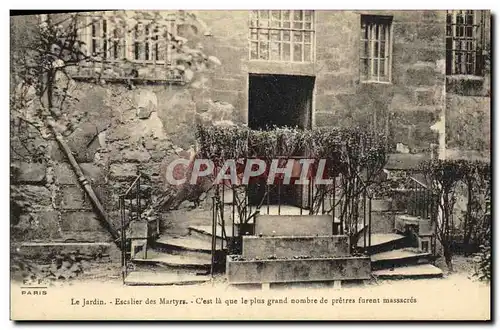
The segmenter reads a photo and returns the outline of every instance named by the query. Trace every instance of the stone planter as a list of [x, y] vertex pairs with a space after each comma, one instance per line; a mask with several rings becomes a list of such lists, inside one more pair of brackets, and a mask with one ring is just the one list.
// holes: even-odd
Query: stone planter
[[293, 259], [275, 259], [255, 260], [257, 259], [246, 260], [238, 256], [234, 256], [228, 255], [226, 265], [226, 273], [229, 284], [247, 284], [305, 282], [324, 281], [347, 280], [361, 280], [370, 279], [371, 275], [371, 266], [370, 257], [351, 257], [315, 258]]

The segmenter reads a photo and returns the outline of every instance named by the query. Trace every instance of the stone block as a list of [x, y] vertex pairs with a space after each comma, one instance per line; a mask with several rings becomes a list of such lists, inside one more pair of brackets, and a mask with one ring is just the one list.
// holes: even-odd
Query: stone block
[[238, 260], [240, 256], [227, 256], [226, 271], [227, 280], [230, 284], [271, 283], [309, 282], [320, 281], [349, 280], [359, 280], [370, 279], [371, 275], [371, 265], [369, 257], [350, 257], [328, 258], [290, 259], [260, 260]]
[[16, 171], [17, 175], [14, 180], [15, 181], [20, 183], [37, 184], [43, 184], [46, 179], [46, 172], [47, 168], [46, 164], [40, 163], [30, 163], [22, 162], [18, 164]]
[[77, 185], [79, 184], [77, 178], [70, 165], [71, 164], [65, 163], [59, 163], [54, 166], [54, 175], [55, 181], [57, 184], [68, 185]]
[[[54, 166], [54, 172], [55, 182], [62, 185], [79, 185], [76, 175], [73, 170], [73, 169], [69, 163], [59, 163]], [[85, 177], [92, 183], [105, 183], [105, 174], [103, 170], [98, 166], [91, 163], [80, 163], [79, 165]]]
[[56, 211], [49, 211], [45, 212], [35, 212], [27, 214], [21, 214], [19, 218], [19, 223], [12, 228], [12, 238], [18, 238], [24, 241], [39, 240], [44, 240], [58, 238], [60, 237], [59, 218], [59, 213]]
[[23, 211], [47, 210], [52, 204], [52, 196], [51, 191], [47, 188], [43, 186], [31, 185], [23, 185], [15, 186], [11, 185], [11, 201], [19, 205]]
[[242, 256], [249, 259], [257, 257], [263, 259], [273, 256], [279, 258], [292, 258], [295, 256], [320, 257], [337, 257], [349, 255], [349, 251], [348, 236], [329, 236], [304, 236], [282, 237], [271, 237], [243, 236], [243, 249]]
[[258, 215], [255, 221], [255, 232], [257, 235], [272, 236], [310, 236], [317, 235], [326, 236], [332, 234], [333, 230], [332, 216], [328, 215]]
[[98, 136], [99, 132], [98, 128], [96, 125], [87, 122], [82, 124], [71, 134], [67, 140], [68, 147], [71, 149], [75, 157], [78, 162], [93, 162], [95, 154], [100, 147]]
[[[54, 255], [71, 254], [81, 255], [87, 258], [92, 257], [99, 259], [104, 255], [110, 254], [108, 255], [117, 254], [113, 251], [117, 249], [112, 243], [104, 242], [94, 243], [84, 242], [25, 242], [20, 245], [19, 252], [24, 256], [31, 259], [41, 260], [51, 262]], [[113, 258], [119, 262], [119, 258]]]
[[105, 230], [93, 212], [66, 212], [61, 214], [61, 231], [76, 232], [102, 231]]
[[137, 163], [148, 162], [151, 158], [151, 156], [147, 150], [140, 150], [136, 149], [134, 150], [128, 149], [122, 150], [121, 157], [122, 161]]
[[91, 209], [92, 207], [86, 196], [86, 194], [83, 189], [78, 186], [63, 186], [59, 192], [58, 201], [58, 205], [63, 209], [70, 210], [74, 210]]
[[80, 168], [81, 168], [84, 175], [91, 183], [98, 183], [100, 184], [105, 183], [105, 174], [104, 170], [100, 167], [91, 163], [80, 163]]
[[[407, 85], [412, 86], [433, 86], [438, 84], [438, 75], [435, 71], [435, 64], [430, 62], [420, 62], [422, 63], [417, 63], [413, 65], [406, 70], [405, 77], [405, 81]], [[444, 80], [442, 82], [444, 85]]]
[[439, 99], [436, 98], [436, 94], [434, 88], [416, 88], [415, 91], [415, 98], [417, 105], [422, 106], [428, 105], [432, 105], [436, 104]]
[[110, 176], [111, 178], [116, 180], [121, 181], [129, 180], [137, 176], [138, 164], [132, 163], [116, 163], [110, 165]]

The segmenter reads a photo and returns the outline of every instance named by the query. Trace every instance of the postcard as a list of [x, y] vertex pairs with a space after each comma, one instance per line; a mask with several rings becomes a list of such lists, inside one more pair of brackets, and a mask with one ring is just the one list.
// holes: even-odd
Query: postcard
[[11, 320], [457, 320], [491, 321], [491, 60], [491, 18], [489, 10], [133, 10], [21, 13], [10, 13], [10, 234]]

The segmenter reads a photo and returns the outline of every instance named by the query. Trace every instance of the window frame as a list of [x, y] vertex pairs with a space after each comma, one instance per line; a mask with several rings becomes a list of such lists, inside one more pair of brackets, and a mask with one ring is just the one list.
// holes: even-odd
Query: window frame
[[[102, 57], [98, 62], [111, 63], [117, 63], [125, 61], [143, 65], [172, 65], [173, 60], [171, 44], [164, 33], [175, 33], [178, 25], [177, 19], [175, 15], [168, 15], [168, 17], [152, 24], [152, 20], [142, 20], [134, 27], [130, 27], [125, 24], [117, 23], [118, 19], [110, 14], [105, 14], [101, 16], [86, 15], [84, 18], [84, 26], [79, 33], [81, 34], [80, 39], [86, 43], [85, 54], [92, 57]], [[146, 39], [136, 42], [136, 36], [140, 29], [149, 31]], [[114, 46], [108, 46], [112, 42], [118, 42], [120, 56], [116, 56], [116, 53], [111, 56], [107, 55], [114, 52]], [[115, 30], [118, 25], [125, 30], [124, 35], [119, 37], [113, 36]], [[162, 47], [163, 57], [157, 55]], [[106, 31], [102, 31], [105, 21]], [[147, 57], [145, 50], [147, 47], [149, 49]], [[94, 27], [99, 24], [98, 32]], [[107, 48], [106, 52], [101, 51], [105, 48]]]
[[[481, 10], [446, 10], [446, 31], [445, 35], [446, 43], [446, 75], [450, 77], [469, 76], [480, 78], [484, 77], [485, 71], [485, 66], [483, 54], [485, 49], [485, 13]], [[462, 18], [462, 22], [458, 23], [458, 18]], [[472, 18], [472, 22], [468, 22], [468, 18]], [[467, 35], [469, 30], [471, 35]], [[456, 54], [461, 52], [461, 56]], [[472, 62], [468, 61], [472, 58]]]
[[[362, 14], [360, 17], [360, 27], [359, 72], [360, 81], [363, 83], [369, 83], [392, 84], [392, 68], [393, 46], [393, 16], [385, 15], [366, 15]], [[384, 27], [385, 34], [384, 47], [384, 57], [381, 56], [381, 47], [382, 41], [380, 35], [380, 27]], [[365, 59], [367, 62], [367, 70], [371, 73], [365, 75], [363, 68]], [[380, 63], [383, 59], [384, 63], [384, 74], [381, 76]], [[374, 76], [375, 61], [377, 64], [377, 72]], [[366, 43], [367, 45], [368, 56], [364, 51]], [[377, 56], [375, 56], [375, 44], [377, 44]], [[382, 76], [386, 79], [381, 79]]]
[[[315, 62], [316, 49], [316, 16], [314, 10], [251, 10], [249, 14], [248, 43], [249, 61], [260, 61], [281, 63], [308, 64]], [[279, 45], [279, 58], [272, 57], [271, 44]], [[267, 43], [267, 56], [262, 57], [261, 46], [262, 43]], [[296, 60], [295, 54], [297, 45], [300, 45], [300, 59]], [[267, 39], [261, 39], [261, 31], [267, 31]], [[295, 13], [300, 11], [300, 19], [295, 19]], [[288, 57], [284, 55], [286, 47], [288, 47]], [[306, 11], [310, 15], [310, 19], [306, 20]], [[266, 12], [266, 16], [261, 19], [262, 12]], [[272, 39], [273, 34], [276, 36], [277, 31], [278, 39]], [[274, 18], [277, 11], [279, 15], [279, 19]], [[288, 11], [288, 19], [283, 15]], [[293, 40], [298, 36], [301, 40]], [[261, 26], [261, 21], [264, 21], [264, 26]], [[252, 56], [255, 51], [256, 57]], [[307, 28], [307, 24], [311, 25]], [[255, 43], [257, 47], [254, 49]], [[305, 48], [309, 48], [308, 52]], [[306, 39], [309, 35], [309, 40]]]

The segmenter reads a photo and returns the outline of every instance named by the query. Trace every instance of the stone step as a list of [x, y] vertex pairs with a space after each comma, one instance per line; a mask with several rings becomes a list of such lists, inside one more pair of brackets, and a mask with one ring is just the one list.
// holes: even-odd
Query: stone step
[[292, 258], [295, 256], [320, 257], [328, 256], [329, 257], [340, 257], [349, 255], [349, 250], [348, 237], [344, 235], [328, 236], [277, 236], [273, 237], [265, 236], [243, 236], [242, 255], [245, 258], [268, 258], [272, 256], [279, 258]]
[[397, 266], [401, 266], [417, 264], [425, 264], [430, 262], [431, 257], [432, 257], [430, 253], [423, 252], [413, 248], [406, 248], [402, 249], [399, 249], [382, 252], [371, 255], [372, 269], [377, 270], [377, 269], [390, 268]]
[[211, 244], [205, 240], [201, 239], [196, 236], [191, 235], [183, 236], [167, 235], [163, 235], [155, 241], [155, 245], [162, 246], [174, 250], [181, 250], [201, 252], [211, 253]]
[[255, 224], [255, 234], [257, 235], [272, 236], [311, 236], [318, 235], [322, 236], [331, 235], [333, 231], [333, 225], [332, 216], [327, 214], [321, 215], [268, 215], [264, 214], [256, 217]]
[[427, 278], [442, 277], [443, 273], [442, 270], [437, 267], [430, 264], [423, 264], [421, 265], [414, 265], [401, 267], [397, 267], [389, 269], [385, 269], [372, 271], [372, 275], [380, 279], [392, 279], [423, 278]]
[[[366, 248], [367, 252], [371, 255], [377, 253], [388, 251], [396, 249], [408, 247], [409, 245], [408, 241], [408, 237], [399, 234], [391, 233], [375, 233], [371, 235], [371, 240], [366, 234]], [[357, 246], [360, 250], [364, 248], [364, 234], [361, 234], [358, 239]]]
[[318, 282], [344, 280], [363, 280], [371, 278], [370, 258], [366, 257], [355, 257], [351, 256], [341, 257], [319, 258], [295, 258], [273, 259], [246, 259], [241, 256], [230, 255], [227, 259], [227, 269], [226, 274], [229, 284], [251, 284], [274, 283], [311, 282]]
[[[207, 225], [208, 226], [200, 225], [190, 226], [189, 225], [188, 230], [189, 236], [207, 242], [211, 247], [212, 239], [212, 227]], [[225, 249], [227, 246], [227, 240], [222, 238], [222, 230], [221, 226], [217, 226], [216, 239], [216, 245], [217, 249], [221, 249], [221, 245]], [[232, 233], [232, 226], [225, 226], [225, 229], [227, 238], [231, 237]], [[235, 225], [235, 232], [237, 229]], [[236, 232], [235, 235], [236, 237]]]
[[[208, 225], [194, 225], [188, 227], [189, 231], [190, 234], [195, 233], [199, 233], [209, 237], [213, 236], [212, 235], [212, 226]], [[227, 225], [223, 228], [225, 229], [225, 233], [227, 237], [231, 237], [232, 235], [232, 227], [231, 225]], [[218, 225], [216, 229], [216, 234], [217, 238], [223, 238], [222, 227]], [[235, 231], [237, 230], [235, 226]]]
[[204, 283], [210, 280], [210, 276], [205, 275], [187, 274], [181, 274], [158, 272], [135, 271], [130, 273], [129, 273], [125, 279], [125, 284], [128, 285], [135, 286], [146, 285], [150, 286], [155, 285], [159, 286], [162, 285], [187, 285]]
[[[197, 258], [203, 258], [207, 256], [211, 256], [211, 242], [207, 239], [200, 238], [195, 235], [180, 236], [172, 235], [163, 235], [152, 244], [152, 247], [156, 250], [176, 255], [180, 255]], [[220, 253], [220, 243], [216, 248], [216, 253]]]
[[210, 268], [211, 264], [211, 255], [202, 256], [179, 255], [173, 254], [152, 250], [148, 250], [146, 259], [139, 257], [135, 257], [133, 260], [134, 263], [139, 263], [151, 265], [163, 265], [168, 267], [189, 269], [206, 270]]

